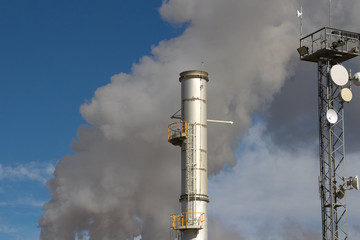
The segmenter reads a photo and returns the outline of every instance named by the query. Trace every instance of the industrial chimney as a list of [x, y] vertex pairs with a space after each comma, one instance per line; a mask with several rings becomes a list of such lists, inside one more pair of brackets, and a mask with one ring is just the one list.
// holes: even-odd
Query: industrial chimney
[[207, 193], [207, 96], [206, 85], [208, 81], [208, 73], [200, 70], [192, 70], [180, 73], [181, 93], [181, 115], [172, 117], [180, 120], [169, 125], [168, 130], [168, 141], [172, 144], [181, 147], [181, 194], [179, 200], [181, 204], [181, 212], [171, 215], [171, 226], [172, 232], [171, 236], [173, 240], [208, 240], [208, 234], [207, 207], [209, 200]]

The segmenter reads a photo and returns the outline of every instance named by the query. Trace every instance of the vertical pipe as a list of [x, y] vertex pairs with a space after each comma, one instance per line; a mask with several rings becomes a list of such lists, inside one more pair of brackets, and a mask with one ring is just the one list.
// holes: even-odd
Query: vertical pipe
[[[206, 87], [208, 80], [208, 73], [197, 70], [192, 70], [180, 73], [182, 108], [182, 120], [187, 122], [188, 126], [188, 137], [182, 147], [182, 154], [181, 158], [182, 174], [181, 173], [182, 183], [180, 200], [181, 206], [181, 211], [186, 217], [188, 225], [201, 225], [200, 229], [192, 228], [183, 229], [182, 240], [188, 240], [192, 239], [201, 240], [208, 240], [207, 217], [207, 205], [209, 201], [207, 190], [207, 101]], [[202, 218], [204, 223], [200, 223]]]

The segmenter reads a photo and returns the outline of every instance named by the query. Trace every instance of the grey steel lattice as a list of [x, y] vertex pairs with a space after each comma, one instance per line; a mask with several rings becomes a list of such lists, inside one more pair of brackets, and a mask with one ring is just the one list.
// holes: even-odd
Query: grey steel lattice
[[[334, 84], [330, 76], [330, 69], [334, 66], [355, 57], [359, 55], [359, 41], [360, 35], [357, 33], [325, 27], [301, 39], [298, 51], [300, 55], [300, 59], [304, 61], [314, 62], [318, 64], [318, 103], [319, 125], [319, 144], [320, 166], [319, 187], [321, 202], [322, 228], [322, 240], [348, 240], [346, 198], [345, 189], [340, 187], [345, 185], [345, 148], [344, 125], [344, 103], [339, 97], [341, 89], [348, 86], [338, 86]], [[338, 119], [336, 123], [330, 123], [327, 118], [326, 114], [329, 109], [335, 110], [338, 115]]]
[[[324, 63], [319, 62], [318, 67], [318, 82], [319, 130], [319, 142], [320, 164], [320, 170], [319, 187], [320, 185], [323, 239], [329, 240], [347, 239], [347, 225], [346, 202], [346, 198], [340, 199], [337, 195], [340, 186], [344, 184], [345, 170], [345, 151], [344, 128], [344, 115], [343, 102], [338, 98], [341, 88], [333, 83], [329, 75], [329, 71], [331, 67], [330, 62], [328, 61]], [[327, 119], [326, 114], [328, 109], [334, 109], [338, 114], [338, 120], [335, 124], [331, 124]]]

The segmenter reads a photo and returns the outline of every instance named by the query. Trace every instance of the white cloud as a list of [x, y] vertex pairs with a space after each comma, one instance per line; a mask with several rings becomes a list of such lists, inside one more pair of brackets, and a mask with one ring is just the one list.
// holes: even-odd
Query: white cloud
[[[249, 134], [242, 140], [237, 153], [238, 163], [230, 172], [224, 172], [212, 178], [209, 185], [210, 198], [211, 202], [209, 208], [212, 214], [220, 217], [225, 224], [236, 226], [236, 230], [248, 240], [263, 239], [318, 239], [321, 231], [320, 203], [317, 179], [319, 172], [319, 166], [318, 153], [313, 151], [309, 144], [296, 150], [290, 149], [284, 149], [276, 146], [268, 136], [264, 135], [266, 128], [263, 122], [259, 122], [249, 129]], [[349, 223], [355, 224], [360, 221], [359, 209], [354, 202], [359, 202], [360, 197], [348, 193], [348, 209]], [[347, 161], [359, 171], [360, 167], [359, 162], [354, 164], [352, 158], [355, 156], [349, 156]], [[350, 236], [357, 233], [350, 230]], [[267, 238], [262, 232], [266, 230]], [[295, 236], [290, 238], [290, 232]]]
[[170, 22], [179, 23], [181, 23], [189, 21], [193, 18], [193, 14], [197, 13], [196, 6], [197, 6], [196, 1], [192, 0], [184, 0], [180, 1], [168, 0], [164, 0], [164, 4], [162, 6], [159, 10], [161, 14], [164, 19]]
[[42, 183], [45, 184], [48, 179], [52, 176], [54, 170], [54, 166], [51, 164], [45, 164], [47, 165], [36, 163], [37, 162], [32, 162], [28, 164], [19, 164], [15, 166], [4, 166], [0, 164], [0, 180], [9, 179], [7, 180], [16, 181], [22, 181], [26, 180], [37, 181]]
[[13, 233], [18, 232], [18, 230], [12, 227], [9, 227], [0, 223], [0, 233]]
[[45, 203], [45, 201], [42, 201], [34, 199], [30, 197], [25, 198], [17, 199], [15, 202], [16, 205], [23, 205], [35, 207], [43, 207], [43, 206]]
[[[283, 221], [286, 217], [290, 217], [308, 225], [314, 224], [314, 214], [320, 211], [318, 203], [317, 205], [318, 194], [316, 181], [317, 175], [316, 154], [301, 150], [297, 152], [290, 152], [284, 151], [276, 147], [269, 138], [263, 135], [265, 128], [264, 124], [258, 124], [249, 129], [249, 135], [241, 142], [238, 154], [238, 162], [234, 169], [230, 172], [224, 172], [212, 179], [209, 185], [211, 195], [212, 205], [210, 208], [212, 213], [221, 217], [221, 219], [229, 224], [235, 224], [240, 232], [246, 231], [250, 239], [256, 239], [255, 235], [262, 225], [275, 221]], [[233, 215], [234, 211], [240, 215]]]
[[45, 203], [45, 201], [42, 201], [34, 199], [31, 197], [25, 197], [23, 198], [19, 198], [13, 201], [9, 202], [0, 202], [0, 206], [9, 206], [20, 205], [24, 206], [39, 207], [43, 207], [43, 206]]

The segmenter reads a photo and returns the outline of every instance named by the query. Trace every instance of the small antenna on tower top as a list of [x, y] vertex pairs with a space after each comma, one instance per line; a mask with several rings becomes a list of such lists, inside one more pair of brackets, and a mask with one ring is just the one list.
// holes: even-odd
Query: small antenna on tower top
[[331, 29], [331, 0], [329, 0], [329, 26]]
[[297, 10], [297, 17], [300, 18], [300, 37], [302, 37], [302, 16], [303, 14], [302, 9], [302, 5], [299, 12], [299, 10]]
[[201, 61], [201, 70], [204, 70], [205, 68], [205, 61]]

